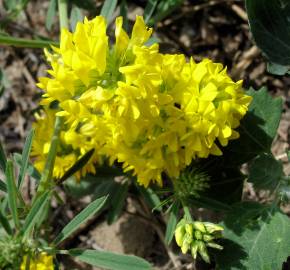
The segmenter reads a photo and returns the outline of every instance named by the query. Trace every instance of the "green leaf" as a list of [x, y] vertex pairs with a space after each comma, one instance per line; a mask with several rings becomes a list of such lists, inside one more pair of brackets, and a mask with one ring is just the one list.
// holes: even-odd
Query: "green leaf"
[[152, 210], [153, 209], [154, 209], [158, 211], [162, 211], [162, 207], [161, 202], [158, 196], [154, 191], [153, 189], [149, 188], [144, 188], [144, 187], [137, 184], [136, 186], [137, 188], [144, 198], [146, 202]]
[[207, 197], [203, 195], [201, 197], [197, 198], [190, 198], [188, 199], [194, 206], [209, 209], [215, 211], [227, 211], [231, 210], [231, 206], [229, 206], [229, 205], [213, 199]]
[[207, 160], [215, 160], [215, 162], [209, 163], [208, 167], [203, 171], [206, 171], [209, 176], [210, 180], [210, 187], [200, 194], [200, 202], [204, 202], [204, 198], [208, 198], [207, 203], [210, 203], [210, 200], [217, 201], [221, 202], [224, 205], [230, 205], [240, 201], [242, 197], [244, 183], [245, 177], [241, 172], [238, 166], [230, 168], [227, 167], [228, 164], [224, 164], [224, 160], [223, 156], [219, 157], [211, 157]]
[[50, 0], [48, 9], [46, 17], [45, 25], [47, 30], [50, 31], [52, 27], [57, 10], [57, 0]]
[[147, 24], [152, 16], [157, 6], [158, 2], [158, 0], [148, 0], [144, 10], [144, 14], [143, 15], [145, 23]]
[[33, 136], [34, 138], [34, 130], [32, 129], [29, 133], [26, 139], [23, 150], [22, 155], [22, 160], [19, 174], [18, 179], [18, 187], [19, 189], [22, 185], [25, 175], [28, 166], [30, 151], [31, 151]]
[[259, 154], [266, 152], [270, 153], [272, 143], [277, 131], [281, 117], [282, 111], [282, 98], [272, 98], [270, 94], [268, 93], [266, 88], [262, 88], [258, 91], [251, 89], [246, 93], [254, 98], [253, 99], [248, 112], [242, 120], [239, 128], [240, 138], [231, 142], [224, 150], [224, 161], [227, 166], [240, 165], [254, 158]]
[[178, 8], [183, 4], [184, 0], [164, 0], [160, 1], [157, 2], [159, 2], [155, 13], [156, 14], [153, 19], [152, 22], [149, 23], [154, 24], [162, 20], [168, 16], [174, 11]]
[[125, 31], [128, 32], [129, 28], [128, 30], [129, 25], [128, 18], [128, 9], [127, 2], [126, 0], [122, 0], [120, 6], [120, 16], [124, 17], [123, 18], [123, 26], [122, 26]]
[[289, 66], [285, 66], [273, 63], [267, 63], [267, 71], [272, 74], [277, 75], [285, 75], [288, 71], [290, 68]]
[[43, 210], [45, 206], [49, 199], [50, 193], [51, 192], [47, 191], [40, 196], [34, 201], [32, 206], [28, 214], [25, 219], [21, 232], [24, 235], [29, 235], [31, 231], [31, 230], [38, 221], [39, 219], [39, 217]]
[[93, 154], [94, 153], [94, 149], [92, 149], [85, 154], [78, 160], [76, 162], [72, 167], [68, 169], [69, 170], [65, 172], [65, 174], [57, 181], [61, 183], [63, 182], [75, 173], [85, 166]]
[[1, 142], [0, 143], [0, 169], [3, 171], [5, 171], [7, 159], [6, 160], [6, 156], [3, 148]]
[[14, 234], [13, 233], [9, 222], [6, 216], [4, 215], [3, 214], [1, 208], [0, 210], [0, 223], [3, 227], [6, 232], [10, 235]]
[[20, 224], [18, 215], [17, 204], [17, 188], [15, 182], [13, 170], [13, 164], [11, 160], [7, 160], [6, 169], [5, 176], [6, 174], [6, 180], [8, 195], [8, 203], [10, 210], [12, 214], [13, 220], [16, 227], [17, 228], [19, 228]]
[[94, 0], [71, 0], [71, 2], [80, 8], [85, 9], [91, 12], [92, 13], [94, 13], [96, 9], [96, 1]]
[[115, 185], [116, 187], [112, 196], [110, 199], [111, 208], [110, 209], [107, 219], [109, 224], [111, 224], [116, 221], [120, 214], [123, 208], [127, 196], [128, 188], [128, 183], [126, 182], [127, 183], [119, 184]]
[[101, 10], [101, 11], [100, 15], [106, 18], [107, 22], [110, 22], [112, 20], [112, 16], [117, 5], [118, 0], [105, 0], [105, 1]]
[[170, 210], [169, 219], [167, 223], [166, 231], [165, 236], [165, 241], [168, 246], [171, 242], [173, 238], [176, 226], [178, 220], [178, 216], [180, 205], [179, 201], [175, 201], [172, 206]]
[[37, 48], [41, 48], [50, 47], [51, 45], [58, 46], [59, 46], [59, 43], [54, 41], [42, 40], [33, 40], [21, 38], [17, 38], [3, 35], [0, 35], [0, 44], [9, 45], [18, 47]]
[[6, 183], [4, 183], [0, 178], [0, 190], [4, 192], [7, 192], [7, 188]]
[[270, 62], [282, 65], [290, 65], [290, 2], [286, 0], [275, 1], [263, 0], [246, 0], [246, 6], [248, 14], [250, 26], [252, 33], [256, 43], [261, 49]]
[[74, 31], [78, 22], [82, 22], [84, 17], [82, 13], [81, 9], [77, 8], [79, 7], [73, 6], [71, 10], [70, 17], [70, 24], [72, 31]]
[[265, 189], [274, 190], [280, 182], [283, 176], [283, 167], [281, 162], [276, 160], [273, 156], [272, 154], [263, 154], [254, 159], [251, 165], [250, 166], [249, 173], [249, 177], [248, 181], [253, 183], [255, 188], [261, 189]]
[[72, 249], [68, 250], [68, 254], [78, 259], [79, 260], [89, 264], [95, 266], [107, 269], [116, 270], [147, 270], [152, 269], [151, 265], [148, 262], [141, 258], [134, 256], [125, 255], [117, 254], [110, 252], [101, 251], [95, 250], [90, 250]]
[[[26, 171], [27, 174], [32, 177], [36, 180], [39, 181], [41, 177], [41, 175], [38, 171], [32, 164], [33, 163], [28, 162], [27, 168]], [[21, 167], [22, 165], [22, 156], [18, 153], [14, 153], [13, 156], [14, 161]]]
[[282, 269], [282, 264], [286, 260], [290, 253], [290, 221], [288, 217], [282, 213], [274, 206], [265, 206], [255, 203], [245, 202], [235, 206], [225, 219], [222, 225], [224, 228], [224, 240], [222, 244], [225, 248], [216, 255], [217, 266], [216, 270], [267, 270]]
[[75, 231], [79, 228], [79, 226], [86, 222], [86, 221], [99, 211], [105, 203], [107, 199], [108, 198], [104, 196], [104, 197], [99, 198], [92, 202], [66, 225], [55, 239], [54, 241], [55, 245], [59, 244], [68, 237]]

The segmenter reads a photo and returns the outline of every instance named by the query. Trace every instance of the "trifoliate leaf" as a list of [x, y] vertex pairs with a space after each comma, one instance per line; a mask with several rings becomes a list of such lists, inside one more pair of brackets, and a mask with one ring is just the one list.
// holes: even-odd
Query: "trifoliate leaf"
[[251, 30], [256, 43], [261, 49], [266, 56], [271, 62], [276, 63], [282, 65], [290, 65], [290, 3], [288, 0], [273, 1], [265, 0], [247, 0], [246, 4], [249, 20]]
[[224, 250], [218, 253], [216, 257], [217, 261], [217, 270], [267, 270], [282, 269], [282, 263], [286, 260], [290, 253], [290, 221], [288, 217], [282, 213], [274, 206], [266, 206], [256, 203], [245, 202], [236, 205], [228, 215], [222, 224], [224, 228], [224, 238], [226, 238], [222, 243]]
[[226, 160], [225, 164], [229, 166], [236, 165], [240, 165], [252, 159], [262, 153], [270, 153], [270, 149], [278, 128], [281, 117], [282, 109], [282, 98], [272, 98], [270, 94], [268, 93], [266, 88], [262, 88], [257, 91], [251, 89], [246, 93], [254, 98], [249, 108], [249, 111], [243, 119], [239, 128], [240, 138], [231, 142], [224, 152], [224, 156]]
[[270, 154], [262, 154], [254, 160], [250, 167], [249, 173], [249, 177], [248, 181], [253, 183], [256, 188], [261, 189], [265, 189], [274, 190], [277, 186], [281, 180], [283, 175], [283, 168], [282, 163], [278, 161]]

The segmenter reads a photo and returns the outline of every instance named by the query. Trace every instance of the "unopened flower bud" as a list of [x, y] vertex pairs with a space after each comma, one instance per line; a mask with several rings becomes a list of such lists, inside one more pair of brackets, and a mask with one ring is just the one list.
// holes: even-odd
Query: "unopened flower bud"
[[223, 231], [223, 227], [219, 225], [213, 223], [207, 222], [202, 223], [204, 224], [208, 233], [211, 234], [215, 232]]
[[194, 228], [197, 230], [198, 230], [203, 233], [206, 233], [206, 228], [202, 222], [196, 221], [193, 223]]
[[213, 242], [208, 242], [207, 245], [208, 246], [212, 248], [213, 248], [221, 250], [224, 248], [222, 246], [217, 244]]
[[207, 234], [205, 234], [203, 235], [203, 239], [205, 242], [209, 242], [212, 241], [215, 237], [211, 235]]
[[205, 243], [201, 241], [198, 241], [198, 251], [202, 258], [205, 262], [210, 263], [210, 259], [208, 253]]
[[184, 226], [180, 226], [176, 228], [175, 233], [175, 237], [176, 243], [179, 245], [177, 246], [182, 246], [183, 241], [185, 234], [185, 228]]
[[186, 224], [185, 227], [185, 229], [186, 233], [190, 235], [192, 238], [193, 234], [193, 228], [192, 224], [188, 223], [190, 224]]
[[200, 231], [196, 230], [194, 234], [195, 238], [198, 240], [202, 240], [203, 239], [203, 235]]

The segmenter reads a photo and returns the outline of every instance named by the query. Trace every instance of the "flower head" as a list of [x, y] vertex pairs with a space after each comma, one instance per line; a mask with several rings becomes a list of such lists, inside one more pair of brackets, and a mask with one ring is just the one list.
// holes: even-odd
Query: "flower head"
[[[221, 64], [212, 63], [208, 58], [197, 64], [191, 58], [188, 62], [183, 54], [163, 54], [159, 52], [159, 47], [156, 43], [150, 46], [145, 45], [153, 30], [146, 27], [142, 17], [137, 16], [130, 38], [122, 28], [122, 17], [116, 18], [115, 45], [109, 46], [104, 17], [99, 16], [92, 20], [85, 19], [84, 23], [78, 23], [74, 34], [65, 29], [62, 30], [60, 48], [54, 48], [52, 53], [46, 51], [46, 56], [51, 65], [50, 78], [40, 78], [39, 87], [45, 91], [42, 101], [48, 118], [50, 114], [64, 117], [64, 128], [61, 134], [61, 144], [59, 148], [57, 160], [61, 166], [53, 172], [55, 177], [61, 177], [69, 165], [91, 149], [95, 149], [94, 155], [81, 173], [94, 172], [94, 163], [100, 163], [104, 159], [121, 162], [125, 171], [132, 171], [140, 183], [147, 187], [152, 180], [162, 185], [162, 177], [164, 173], [173, 178], [177, 178], [182, 170], [190, 164], [193, 159], [223, 154], [219, 146], [226, 146], [228, 141], [240, 137], [236, 129], [241, 119], [247, 111], [252, 98], [244, 94], [241, 81], [237, 82], [232, 81]], [[49, 144], [49, 136], [45, 136], [34, 147], [34, 155], [38, 157], [39, 169], [44, 165], [45, 152]], [[42, 123], [40, 119], [36, 124], [36, 132], [41, 129]], [[57, 108], [52, 111], [52, 104], [57, 104]]]
[[[54, 270], [53, 257], [54, 256], [49, 255], [44, 252], [43, 252], [34, 257], [33, 259], [32, 256], [29, 260], [29, 270]], [[28, 258], [27, 256], [24, 256], [23, 259], [20, 269], [21, 270], [25, 270]]]

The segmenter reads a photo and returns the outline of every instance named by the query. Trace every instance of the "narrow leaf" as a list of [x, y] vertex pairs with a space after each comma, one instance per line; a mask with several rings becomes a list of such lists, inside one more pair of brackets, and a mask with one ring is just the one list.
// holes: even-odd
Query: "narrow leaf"
[[7, 192], [7, 187], [6, 183], [4, 183], [0, 178], [0, 190], [4, 192]]
[[155, 10], [158, 3], [158, 0], [148, 0], [144, 10], [144, 14], [143, 15], [145, 23], [148, 23], [154, 11]]
[[95, 266], [107, 269], [116, 270], [147, 270], [152, 269], [151, 265], [143, 259], [135, 256], [116, 254], [114, 253], [95, 250], [89, 250], [73, 249], [68, 251], [69, 255], [73, 256], [79, 260], [89, 264]]
[[55, 15], [56, 15], [57, 7], [57, 0], [50, 0], [50, 1], [46, 17], [45, 25], [47, 29], [48, 30], [50, 31], [53, 24]]
[[137, 187], [140, 193], [141, 193], [145, 200], [147, 202], [151, 209], [154, 209], [158, 211], [162, 211], [162, 207], [161, 202], [157, 194], [150, 188], [144, 188], [143, 186], [139, 186], [139, 184]]
[[7, 218], [7, 217], [4, 216], [1, 209], [0, 210], [0, 223], [8, 234], [11, 235], [12, 235], [13, 232], [12, 231], [11, 227]]
[[108, 223], [111, 224], [115, 221], [116, 221], [120, 214], [122, 210], [125, 203], [126, 198], [128, 189], [128, 183], [123, 183], [125, 184], [118, 184], [117, 186], [118, 188], [114, 190], [114, 193], [110, 201], [111, 201], [111, 208], [108, 215]]
[[6, 175], [7, 188], [8, 192], [8, 204], [11, 211], [14, 223], [17, 229], [20, 225], [19, 220], [17, 208], [17, 188], [14, 180], [13, 165], [12, 161], [10, 160], [7, 161], [5, 176]]
[[74, 31], [76, 27], [77, 23], [83, 21], [83, 16], [81, 11], [78, 7], [74, 6], [73, 7], [71, 10], [70, 17], [70, 24], [72, 31]]
[[91, 203], [83, 210], [72, 220], [63, 228], [59, 235], [55, 238], [54, 242], [57, 246], [59, 244], [68, 237], [75, 231], [84, 223], [96, 213], [100, 210], [105, 203], [107, 199], [108, 198], [104, 196], [104, 197], [99, 198], [94, 201]]
[[0, 141], [0, 169], [1, 167], [2, 171], [5, 171], [6, 166], [6, 162], [7, 162], [5, 153], [1, 143]]
[[[33, 163], [28, 162], [28, 164], [26, 172], [27, 174], [36, 180], [39, 181], [41, 177], [41, 175], [38, 171], [32, 164]], [[14, 153], [13, 156], [14, 160], [17, 164], [18, 165], [21, 167], [22, 165], [22, 156], [18, 153]]]
[[50, 192], [48, 191], [47, 191], [37, 198], [33, 203], [32, 207], [29, 212], [26, 218], [25, 219], [24, 224], [22, 229], [22, 233], [25, 235], [28, 235], [33, 227], [38, 221], [39, 217], [39, 215], [43, 210], [44, 206], [45, 206], [49, 199]]
[[85, 154], [66, 172], [65, 173], [58, 181], [60, 183], [64, 182], [67, 179], [82, 168], [84, 166], [85, 166], [93, 154], [94, 153], [94, 149], [92, 149]]
[[120, 16], [124, 17], [123, 18], [123, 28], [127, 33], [129, 29], [128, 30], [129, 25], [128, 18], [128, 9], [127, 2], [126, 0], [122, 0], [120, 6]]
[[14, 46], [18, 47], [37, 48], [41, 48], [50, 47], [51, 45], [58, 46], [59, 46], [59, 42], [44, 40], [33, 40], [21, 38], [17, 38], [9, 36], [4, 35], [0, 35], [0, 44], [2, 44]]
[[29, 133], [26, 139], [22, 154], [22, 160], [19, 174], [18, 179], [18, 187], [19, 189], [22, 185], [23, 181], [25, 177], [26, 170], [28, 166], [29, 158], [30, 153], [32, 145], [32, 141], [34, 136], [34, 130], [32, 129]]
[[101, 10], [101, 14], [100, 15], [104, 16], [106, 18], [107, 22], [110, 22], [112, 20], [112, 16], [115, 9], [118, 1], [116, 0], [105, 0], [105, 1]]
[[180, 203], [177, 201], [175, 201], [172, 206], [170, 211], [169, 218], [166, 229], [165, 237], [165, 241], [168, 246], [171, 242], [173, 238], [176, 226], [178, 219], [178, 215]]

